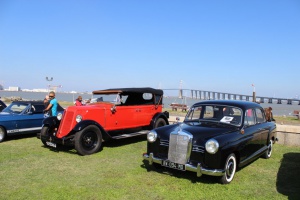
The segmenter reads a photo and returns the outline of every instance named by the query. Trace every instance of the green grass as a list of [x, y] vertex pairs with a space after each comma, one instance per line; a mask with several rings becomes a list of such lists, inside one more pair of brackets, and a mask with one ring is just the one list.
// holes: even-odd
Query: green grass
[[232, 183], [228, 185], [220, 185], [216, 177], [206, 176], [196, 177], [196, 173], [176, 171], [169, 169], [155, 169], [148, 165], [148, 161], [143, 161], [142, 154], [146, 149], [145, 136], [122, 140], [106, 142], [101, 152], [88, 156], [79, 156], [74, 149], [61, 149], [57, 150], [45, 148], [39, 140], [33, 137], [15, 137], [0, 144], [0, 199], [127, 199], [265, 199], [300, 199], [300, 147], [290, 147], [276, 144], [271, 159], [259, 159], [238, 171]]

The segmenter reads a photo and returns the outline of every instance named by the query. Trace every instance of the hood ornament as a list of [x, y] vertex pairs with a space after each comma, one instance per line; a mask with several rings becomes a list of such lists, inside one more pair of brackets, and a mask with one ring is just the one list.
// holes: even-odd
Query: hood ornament
[[183, 124], [181, 122], [179, 125], [178, 135], [179, 134], [182, 132], [182, 128]]

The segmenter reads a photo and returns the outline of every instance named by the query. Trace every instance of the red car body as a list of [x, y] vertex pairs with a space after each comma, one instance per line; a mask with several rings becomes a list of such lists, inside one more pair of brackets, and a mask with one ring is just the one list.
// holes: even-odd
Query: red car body
[[[92, 93], [95, 95], [103, 95], [103, 101], [88, 104], [84, 106], [71, 106], [66, 108], [62, 116], [46, 118], [43, 123], [43, 128], [41, 132], [38, 136], [46, 146], [57, 147], [58, 144], [74, 146], [78, 153], [82, 155], [88, 155], [97, 152], [102, 145], [102, 141], [124, 138], [140, 135], [146, 135], [151, 129], [170, 124], [168, 122], [169, 113], [165, 112], [162, 112], [163, 91], [151, 88], [120, 88], [118, 89], [99, 90]], [[111, 95], [117, 97], [112, 99]], [[110, 96], [110, 100], [107, 96]]]

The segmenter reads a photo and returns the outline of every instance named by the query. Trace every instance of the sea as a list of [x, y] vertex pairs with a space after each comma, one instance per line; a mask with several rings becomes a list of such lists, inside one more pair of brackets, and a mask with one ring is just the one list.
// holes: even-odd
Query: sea
[[[300, 106], [296, 101], [291, 104], [292, 105], [287, 104], [287, 102], [283, 101], [282, 104], [277, 104], [276, 102], [270, 103], [266, 102], [264, 103], [260, 103], [263, 108], [270, 107], [272, 107], [273, 115], [278, 116], [286, 116], [293, 115], [293, 111], [296, 110], [300, 110]], [[1, 99], [7, 98], [11, 99], [12, 98], [21, 98], [24, 100], [43, 100], [48, 93], [46, 92], [36, 92], [14, 91], [6, 91], [2, 90], [1, 89], [0, 94]], [[98, 96], [91, 94], [93, 93], [74, 93], [60, 92], [56, 92], [56, 100], [61, 101], [74, 102], [79, 95], [84, 99], [92, 99], [97, 97]], [[165, 107], [170, 107], [170, 104], [173, 103], [185, 104], [189, 107], [198, 102], [203, 101], [203, 100], [198, 99], [194, 99], [187, 97], [183, 99], [173, 96], [165, 96], [163, 100], [163, 103]]]

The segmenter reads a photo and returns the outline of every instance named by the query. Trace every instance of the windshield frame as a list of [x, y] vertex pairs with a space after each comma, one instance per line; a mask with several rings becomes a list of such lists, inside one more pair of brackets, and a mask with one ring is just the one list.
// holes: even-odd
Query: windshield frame
[[[30, 104], [21, 102], [15, 103], [14, 102], [10, 104], [9, 105], [1, 111], [4, 113], [17, 114], [22, 114], [26, 112], [30, 106]], [[23, 106], [21, 110], [20, 108], [20, 111], [15, 110], [17, 109], [11, 109], [14, 108], [16, 107], [14, 106]]]
[[242, 108], [236, 106], [220, 104], [199, 104], [192, 106], [185, 117], [184, 121], [187, 122], [195, 121], [202, 122], [200, 121], [229, 124], [238, 127], [242, 126], [243, 118], [244, 113]]

